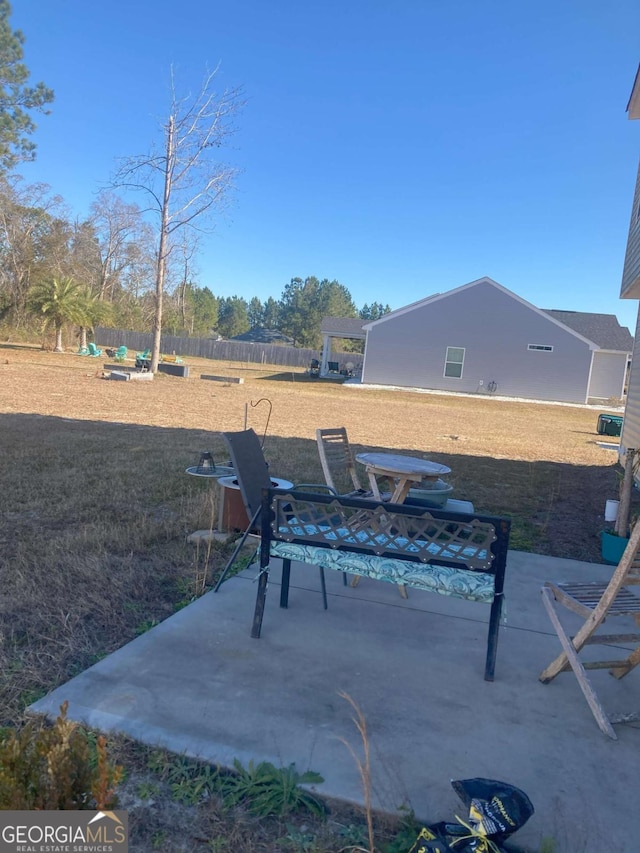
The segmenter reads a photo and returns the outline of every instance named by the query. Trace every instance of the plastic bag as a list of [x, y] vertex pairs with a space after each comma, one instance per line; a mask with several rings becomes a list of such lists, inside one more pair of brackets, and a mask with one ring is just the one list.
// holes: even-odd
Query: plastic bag
[[451, 781], [452, 786], [468, 810], [468, 820], [463, 822], [457, 817], [458, 823], [441, 822], [427, 827], [423, 827], [409, 853], [488, 853], [501, 853], [500, 844], [525, 824], [534, 812], [532, 803], [523, 791], [507, 783], [492, 779], [475, 778]]

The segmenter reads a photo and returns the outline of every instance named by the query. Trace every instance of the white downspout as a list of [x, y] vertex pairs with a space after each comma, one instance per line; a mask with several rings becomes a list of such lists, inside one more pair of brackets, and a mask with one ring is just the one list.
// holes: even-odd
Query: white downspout
[[592, 377], [594, 359], [595, 351], [593, 348], [591, 351], [591, 358], [589, 371], [587, 385], [586, 389], [585, 404], [588, 404], [591, 379]]

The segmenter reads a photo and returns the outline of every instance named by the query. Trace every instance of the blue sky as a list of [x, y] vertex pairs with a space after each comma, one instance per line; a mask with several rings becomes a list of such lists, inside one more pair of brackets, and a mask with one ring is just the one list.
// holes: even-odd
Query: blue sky
[[26, 181], [44, 181], [63, 197], [76, 217], [85, 217], [98, 189], [107, 184], [118, 158], [145, 152], [159, 136], [169, 105], [169, 71], [173, 64], [179, 92], [197, 91], [206, 69], [220, 63], [219, 86], [242, 86], [247, 99], [231, 149], [222, 158], [242, 169], [230, 208], [203, 243], [197, 279], [217, 294], [279, 298], [286, 283], [294, 276], [336, 279], [348, 287], [358, 307], [376, 300], [396, 308], [487, 275], [539, 307], [615, 313], [634, 332], [637, 303], [619, 300], [619, 288], [640, 146], [640, 122], [628, 121], [625, 110], [639, 60], [640, 2], [631, 0], [403, 0], [226, 0], [110, 0], [13, 0], [12, 26], [24, 30], [26, 61], [34, 81], [42, 80], [57, 93], [50, 117], [37, 117], [38, 161], [21, 169]]

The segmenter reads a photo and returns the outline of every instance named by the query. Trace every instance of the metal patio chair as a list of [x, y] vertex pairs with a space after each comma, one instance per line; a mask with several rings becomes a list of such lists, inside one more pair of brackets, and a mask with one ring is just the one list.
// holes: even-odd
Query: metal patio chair
[[[272, 482], [259, 438], [252, 428], [239, 432], [222, 433], [229, 452], [249, 521], [248, 525], [238, 542], [214, 589], [217, 592], [231, 568], [250, 534], [257, 530], [262, 507], [262, 495], [264, 489], [272, 488], [278, 484]], [[328, 608], [324, 570], [319, 567], [324, 610]], [[331, 491], [323, 484], [301, 484], [293, 488], [317, 489]]]

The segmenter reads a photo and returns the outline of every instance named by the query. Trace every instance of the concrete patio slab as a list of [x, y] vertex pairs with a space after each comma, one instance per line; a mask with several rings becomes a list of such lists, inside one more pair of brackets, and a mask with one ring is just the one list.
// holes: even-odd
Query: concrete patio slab
[[[104, 731], [122, 731], [141, 741], [223, 764], [265, 760], [320, 772], [326, 781], [317, 790], [329, 796], [363, 802], [358, 772], [345, 741], [361, 752], [351, 708], [340, 692], [351, 695], [366, 717], [372, 752], [372, 772], [377, 806], [394, 811], [403, 803], [428, 822], [466, 816], [450, 785], [451, 779], [481, 776], [504, 780], [525, 790], [537, 812], [512, 841], [520, 847], [536, 851], [544, 837], [554, 838], [556, 853], [587, 853], [598, 850], [634, 853], [637, 849], [638, 760], [640, 756], [640, 732], [637, 726], [615, 726], [619, 741], [610, 740], [600, 732], [572, 673], [562, 674], [550, 685], [539, 684], [538, 674], [561, 649], [541, 603], [540, 588], [544, 580], [608, 580], [612, 567], [510, 551], [507, 570], [506, 623], [501, 627], [495, 683], [483, 681], [488, 606], [411, 590], [405, 602], [394, 585], [363, 579], [355, 589], [343, 586], [340, 574], [328, 571], [329, 610], [322, 609], [317, 569], [294, 564], [288, 610], [279, 609], [278, 571], [273, 570], [260, 641], [249, 637], [257, 584], [255, 567], [226, 582], [217, 594], [209, 593], [33, 705], [30, 710], [55, 716], [65, 699], [69, 700], [69, 717]], [[620, 682], [597, 670], [592, 681], [610, 714], [640, 710], [640, 680], [635, 673]]]

